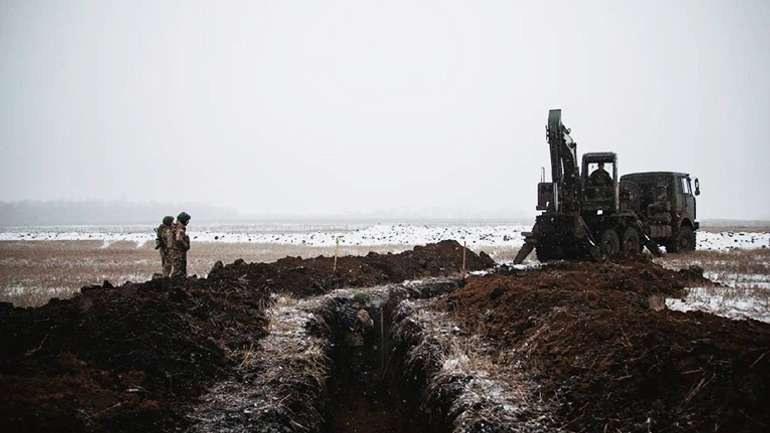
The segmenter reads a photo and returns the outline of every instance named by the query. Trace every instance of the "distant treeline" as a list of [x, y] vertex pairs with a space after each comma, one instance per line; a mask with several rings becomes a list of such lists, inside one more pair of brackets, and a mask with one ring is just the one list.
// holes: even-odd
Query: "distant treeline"
[[175, 216], [183, 210], [191, 214], [196, 221], [225, 221], [237, 218], [237, 212], [229, 208], [196, 203], [181, 203], [177, 204], [155, 203], [137, 203], [118, 201], [23, 201], [19, 202], [0, 202], [0, 226], [53, 225], [69, 225], [154, 224], [160, 221], [165, 214]]

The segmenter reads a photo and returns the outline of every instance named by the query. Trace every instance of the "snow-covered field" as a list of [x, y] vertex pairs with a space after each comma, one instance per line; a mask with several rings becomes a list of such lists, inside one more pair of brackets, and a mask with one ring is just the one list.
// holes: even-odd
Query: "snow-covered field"
[[704, 270], [703, 276], [720, 286], [712, 286], [687, 288], [681, 299], [667, 299], [666, 304], [670, 310], [685, 311], [699, 310], [734, 319], [746, 319], [750, 318], [770, 323], [770, 249], [737, 249], [726, 252], [702, 251], [686, 254], [668, 255], [654, 260], [663, 266], [674, 269], [686, 269], [692, 266], [698, 266]]
[[[306, 226], [289, 224], [264, 226], [255, 224], [240, 226], [190, 226], [188, 233], [192, 239], [201, 242], [254, 243], [317, 246], [334, 246], [338, 240], [341, 245], [371, 246], [384, 245], [419, 245], [447, 239], [454, 239], [467, 242], [469, 246], [479, 247], [488, 246], [519, 246], [524, 242], [521, 233], [530, 227], [519, 225], [421, 225], [407, 224], [335, 225]], [[118, 241], [131, 241], [140, 246], [155, 239], [152, 226], [82, 226], [80, 227], [44, 227], [10, 228], [0, 232], [0, 240], [101, 240], [108, 244]]]
[[[517, 224], [290, 224], [190, 225], [189, 234], [198, 245], [191, 259], [191, 271], [204, 275], [215, 260], [233, 260], [239, 257], [255, 261], [274, 260], [285, 255], [314, 255], [331, 253], [339, 240], [342, 254], [364, 254], [369, 251], [399, 251], [412, 246], [450, 239], [466, 242], [469, 248], [486, 251], [499, 262], [509, 262], [523, 242], [522, 232], [530, 230], [530, 225]], [[0, 257], [1, 280], [7, 300], [19, 298], [25, 290], [39, 293], [40, 302], [63, 293], [62, 287], [72, 291], [86, 284], [94, 284], [106, 279], [119, 283], [126, 280], [139, 281], [147, 279], [157, 268], [157, 256], [147, 243], [152, 243], [155, 237], [152, 226], [50, 226], [46, 227], [0, 227], [0, 241], [31, 241], [5, 247], [6, 257]], [[697, 252], [666, 256], [655, 260], [664, 266], [676, 269], [697, 265], [704, 269], [706, 277], [725, 286], [690, 289], [682, 299], [667, 300], [670, 309], [686, 311], [697, 309], [736, 319], [747, 318], [770, 321], [770, 232], [741, 232], [727, 228], [723, 231], [699, 231], [697, 235]], [[78, 241], [82, 240], [98, 241], [110, 249], [81, 250], [67, 242], [48, 243], [38, 241]], [[524, 266], [539, 266], [533, 257]], [[137, 248], [125, 243], [120, 241], [134, 242]], [[40, 246], [32, 251], [29, 246]]]
[[[522, 232], [529, 230], [530, 226], [512, 224], [486, 225], [399, 224], [315, 225], [285, 224], [220, 225], [198, 226], [193, 224], [188, 231], [192, 239], [199, 242], [251, 243], [314, 246], [334, 246], [338, 240], [341, 245], [364, 246], [393, 245], [418, 245], [450, 239], [466, 242], [470, 248], [505, 247], [519, 248], [523, 243]], [[62, 226], [58, 227], [23, 227], [5, 228], [0, 231], [0, 241], [71, 240], [102, 240], [105, 246], [118, 241], [131, 241], [140, 246], [155, 239], [152, 226]], [[742, 232], [724, 232], [716, 233], [701, 231], [697, 234], [697, 250], [724, 251], [734, 249], [770, 248], [770, 233]]]
[[743, 249], [770, 248], [770, 233], [756, 232], [739, 232], [725, 231], [716, 233], [704, 231], [697, 231], [697, 250], [701, 250], [726, 251], [734, 249]]
[[685, 312], [697, 310], [737, 320], [749, 318], [770, 323], [770, 293], [767, 289], [755, 288], [707, 287], [701, 288], [688, 288], [685, 296], [681, 299], [672, 298], [665, 301], [668, 309]]

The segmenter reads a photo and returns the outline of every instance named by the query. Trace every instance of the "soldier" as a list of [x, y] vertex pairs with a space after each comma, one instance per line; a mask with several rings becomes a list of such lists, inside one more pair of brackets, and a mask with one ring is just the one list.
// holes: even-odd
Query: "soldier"
[[595, 186], [612, 186], [612, 180], [609, 174], [604, 168], [604, 162], [599, 162], [597, 169], [593, 171], [589, 177], [589, 182]]
[[370, 315], [364, 307], [369, 298], [365, 294], [357, 293], [353, 298], [343, 317], [344, 323], [349, 332], [347, 334], [345, 339], [347, 344], [352, 347], [360, 347], [364, 346], [365, 334], [372, 329], [374, 323]]
[[369, 299], [367, 295], [362, 293], [356, 293], [350, 303], [342, 305], [342, 323], [344, 331], [344, 344], [349, 348], [345, 352], [343, 363], [353, 373], [350, 377], [351, 381], [350, 385], [366, 387], [374, 376], [374, 363], [375, 348], [371, 344], [372, 330], [374, 326], [374, 321], [365, 307]]
[[162, 277], [169, 277], [171, 272], [172, 267], [169, 255], [169, 248], [173, 241], [172, 228], [172, 224], [175, 219], [171, 216], [167, 216], [162, 219], [162, 224], [155, 229], [156, 234], [155, 249], [158, 249], [161, 257], [162, 273]]
[[191, 216], [185, 212], [181, 212], [177, 217], [177, 221], [172, 226], [172, 240], [169, 249], [169, 257], [173, 269], [171, 275], [172, 278], [179, 277], [186, 277], [187, 273], [186, 267], [187, 263], [187, 252], [190, 248], [190, 240], [186, 233], [186, 228]]

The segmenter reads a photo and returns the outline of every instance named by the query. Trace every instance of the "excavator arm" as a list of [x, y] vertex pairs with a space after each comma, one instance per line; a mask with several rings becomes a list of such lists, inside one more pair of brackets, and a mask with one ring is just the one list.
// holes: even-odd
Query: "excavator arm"
[[547, 235], [552, 237], [554, 231], [563, 231], [573, 238], [578, 238], [583, 249], [594, 255], [598, 255], [598, 249], [585, 222], [580, 215], [580, 193], [581, 189], [580, 172], [577, 155], [577, 144], [570, 135], [570, 130], [562, 122], [560, 109], [549, 110], [546, 138], [549, 146], [551, 165], [551, 182], [541, 182], [538, 186], [538, 209], [546, 211], [547, 217], [543, 216], [539, 217], [532, 231], [524, 233], [525, 242], [514, 260], [515, 264], [521, 263], [536, 247], [546, 250], [553, 249], [554, 252], [544, 251], [538, 257], [552, 255], [563, 256], [561, 245], [547, 246], [539, 243], [537, 239]]
[[580, 206], [577, 202], [580, 184], [579, 180], [580, 176], [576, 150], [577, 144], [570, 135], [570, 130], [561, 122], [561, 109], [549, 110], [548, 123], [546, 128], [550, 154], [552, 179], [554, 194], [559, 200], [554, 200], [553, 208], [548, 210], [559, 212], [574, 210]]

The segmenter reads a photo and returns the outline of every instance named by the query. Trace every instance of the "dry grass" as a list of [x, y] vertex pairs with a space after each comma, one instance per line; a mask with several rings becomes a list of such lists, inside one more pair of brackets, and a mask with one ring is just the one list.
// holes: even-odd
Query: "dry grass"
[[744, 222], [728, 221], [724, 222], [720, 221], [703, 221], [701, 225], [700, 229], [704, 231], [716, 233], [723, 232], [742, 232], [751, 233], [770, 232], [770, 222], [766, 221], [742, 221]]
[[723, 252], [715, 251], [697, 251], [688, 253], [668, 254], [660, 258], [654, 260], [665, 267], [676, 269], [683, 269], [693, 265], [702, 266], [705, 272], [716, 274], [737, 274], [770, 275], [770, 249], [742, 250], [736, 250]]
[[[85, 285], [101, 284], [105, 279], [116, 285], [128, 281], [145, 281], [160, 270], [160, 260], [157, 252], [148, 245], [139, 248], [132, 242], [116, 242], [105, 248], [102, 241], [0, 241], [0, 301], [13, 303], [20, 306], [35, 306], [43, 304], [53, 297], [66, 298], [78, 292]], [[188, 272], [204, 277], [217, 260], [229, 263], [239, 258], [255, 262], [270, 262], [286, 256], [314, 257], [320, 255], [334, 255], [334, 247], [320, 247], [243, 243], [238, 244], [221, 243], [194, 243], [188, 258]], [[732, 275], [770, 275], [770, 249], [759, 249], [724, 252], [702, 251], [686, 254], [668, 255], [656, 260], [665, 266], [678, 269], [699, 263], [712, 277], [725, 281]], [[364, 255], [370, 251], [383, 252], [399, 252], [412, 247], [407, 245], [391, 245], [375, 247], [346, 246], [340, 248], [340, 255]], [[499, 262], [512, 260], [519, 249], [511, 247], [492, 247], [483, 249]]]
[[520, 426], [514, 431], [562, 431], [555, 426], [552, 409], [539, 398], [534, 387], [514, 362], [500, 363], [498, 358], [492, 357], [480, 334], [472, 333], [468, 335], [454, 331], [454, 323], [446, 313], [439, 313], [423, 303], [401, 302], [395, 317], [394, 339], [398, 342], [412, 342], [405, 359], [406, 375], [424, 369], [422, 373], [427, 375], [426, 406], [450, 404], [446, 412], [453, 421], [453, 432], [495, 431], [510, 431], [503, 426]]
[[727, 287], [700, 287], [689, 289], [682, 300], [667, 300], [669, 308], [686, 311], [696, 309], [735, 319], [750, 318], [770, 322], [770, 249], [757, 249], [755, 250], [738, 250], [726, 252], [706, 251], [667, 255], [654, 260], [664, 266], [673, 269], [682, 269], [696, 264], [704, 269], [704, 276]]
[[758, 287], [742, 287], [738, 288], [726, 287], [701, 287], [688, 289], [683, 299], [669, 299], [665, 302], [668, 308], [681, 311], [700, 310], [721, 316], [739, 320], [749, 318], [770, 323], [770, 289]]
[[17, 286], [4, 287], [0, 288], [0, 302], [9, 302], [17, 306], [27, 307], [43, 305], [53, 298], [65, 299], [70, 297], [79, 291], [70, 288], [52, 287], [47, 288], [35, 287], [26, 287], [17, 285]]
[[[129, 281], [139, 282], [149, 280], [153, 273], [160, 272], [160, 260], [158, 252], [148, 245], [137, 248], [134, 242], [115, 242], [104, 249], [102, 241], [0, 241], [0, 302], [11, 302], [19, 306], [37, 306], [43, 304], [53, 297], [66, 298], [78, 292], [81, 287], [101, 283], [106, 280], [116, 285]], [[315, 247], [267, 244], [193, 243], [188, 259], [188, 273], [205, 276], [218, 259], [228, 264], [239, 258], [252, 262], [270, 262], [286, 256], [314, 257], [320, 255], [334, 255], [334, 247]], [[370, 251], [383, 252], [400, 252], [410, 247], [403, 246], [359, 247], [340, 247], [340, 255], [364, 255]]]

